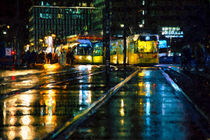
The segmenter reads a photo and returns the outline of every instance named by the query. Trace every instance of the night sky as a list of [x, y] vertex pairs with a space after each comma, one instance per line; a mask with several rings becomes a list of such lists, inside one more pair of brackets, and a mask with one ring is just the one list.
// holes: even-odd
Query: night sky
[[[17, 11], [17, 2], [18, 0], [0, 0], [0, 16], [1, 20], [3, 18], [7, 19], [10, 18], [8, 19], [14, 18], [16, 17], [18, 12]], [[20, 14], [19, 19], [24, 20], [26, 20], [28, 15], [28, 9], [30, 8], [31, 4], [31, 0], [19, 0], [19, 14]]]

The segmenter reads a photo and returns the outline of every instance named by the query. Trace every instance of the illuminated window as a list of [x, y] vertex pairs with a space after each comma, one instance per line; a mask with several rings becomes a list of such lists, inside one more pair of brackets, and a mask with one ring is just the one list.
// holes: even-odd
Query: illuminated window
[[58, 18], [61, 19], [59, 18], [63, 19], [63, 14], [58, 14]]
[[82, 3], [82, 7], [87, 7], [87, 3]]
[[145, 5], [145, 0], [143, 0], [142, 3], [142, 5]]
[[143, 24], [145, 24], [145, 20], [143, 18], [142, 23]]

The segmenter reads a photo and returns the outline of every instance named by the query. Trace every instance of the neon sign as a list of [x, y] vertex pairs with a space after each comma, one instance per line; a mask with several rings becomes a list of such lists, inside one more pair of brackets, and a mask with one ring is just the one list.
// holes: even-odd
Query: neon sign
[[180, 27], [162, 27], [162, 32], [161, 30], [162, 34], [163, 35], [167, 38], [183, 38], [184, 33], [182, 32], [184, 31], [181, 31]]

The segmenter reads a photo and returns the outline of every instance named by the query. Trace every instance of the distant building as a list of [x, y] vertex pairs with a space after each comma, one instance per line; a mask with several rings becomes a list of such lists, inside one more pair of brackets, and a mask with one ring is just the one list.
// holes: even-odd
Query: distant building
[[[134, 0], [120, 1], [110, 0], [110, 13], [111, 35], [114, 36], [121, 36], [123, 32], [123, 26], [125, 23], [127, 28], [128, 26], [128, 30], [131, 34], [131, 32], [135, 32], [140, 30], [140, 24], [142, 24], [143, 17], [142, 16], [140, 12], [140, 11], [142, 8], [141, 1]], [[103, 18], [104, 14], [105, 14], [103, 9], [105, 8], [105, 0], [94, 0], [93, 3], [93, 4], [96, 9], [93, 11], [94, 15], [94, 20], [93, 25], [94, 23], [94, 29], [95, 33], [100, 34], [102, 34], [104, 26], [103, 28], [104, 19]]]
[[48, 3], [47, 5], [37, 6], [32, 6], [29, 10], [30, 14], [29, 25], [29, 39], [30, 43], [34, 43], [35, 46], [39, 46], [39, 40], [44, 38], [46, 36], [53, 34], [55, 34], [57, 39], [65, 39], [65, 37], [76, 34], [83, 34], [84, 32], [88, 32], [92, 30], [93, 27], [92, 22], [92, 12], [94, 8], [95, 7], [75, 7], [55, 6], [50, 6]]
[[92, 5], [92, 0], [31, 0], [33, 4], [33, 5], [37, 5], [41, 6], [45, 5], [60, 6], [76, 6], [91, 7]]
[[[112, 35], [122, 34], [122, 29], [120, 25], [122, 24], [126, 24], [128, 28], [127, 29], [127, 33], [131, 34], [133, 33], [146, 32], [153, 33], [165, 36], [167, 38], [182, 38], [186, 35], [190, 35], [191, 34], [190, 30], [196, 27], [204, 32], [208, 29], [209, 19], [209, 0], [184, 0], [180, 1], [164, 0], [128, 0], [122, 1], [110, 0], [111, 30]], [[103, 31], [103, 10], [105, 6], [105, 0], [94, 0], [93, 3], [96, 10], [94, 10], [94, 31], [99, 33]]]

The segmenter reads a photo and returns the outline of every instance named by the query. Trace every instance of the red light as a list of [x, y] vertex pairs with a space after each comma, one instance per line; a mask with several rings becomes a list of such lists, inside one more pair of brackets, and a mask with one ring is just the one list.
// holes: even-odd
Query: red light
[[14, 55], [16, 54], [15, 51], [12, 51], [11, 54]]

